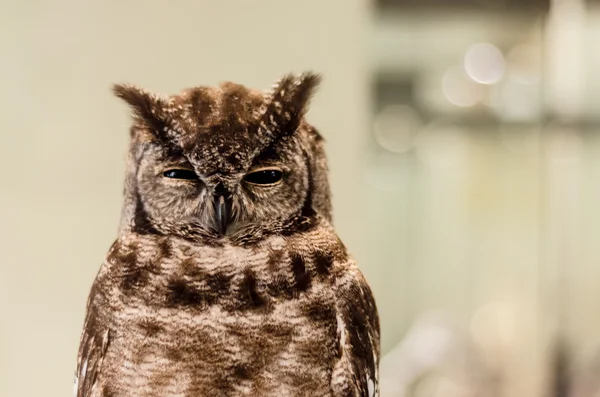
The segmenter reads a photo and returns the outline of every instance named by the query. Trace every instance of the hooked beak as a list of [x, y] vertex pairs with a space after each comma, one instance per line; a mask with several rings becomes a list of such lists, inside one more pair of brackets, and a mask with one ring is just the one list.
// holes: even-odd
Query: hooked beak
[[231, 219], [231, 200], [230, 196], [224, 193], [220, 192], [214, 195], [214, 222], [216, 231], [221, 235], [225, 235], [227, 228], [230, 223]]

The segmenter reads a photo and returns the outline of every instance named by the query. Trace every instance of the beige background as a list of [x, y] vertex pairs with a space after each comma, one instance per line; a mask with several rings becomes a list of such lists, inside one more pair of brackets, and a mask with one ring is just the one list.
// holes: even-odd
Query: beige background
[[[417, 331], [424, 314], [439, 313], [455, 322], [459, 340], [446, 343], [455, 354], [446, 358], [447, 367], [431, 370], [430, 385], [417, 387], [417, 397], [475, 397], [468, 388], [481, 384], [496, 397], [553, 397], [553, 351], [559, 334], [567, 341], [576, 382], [600, 361], [599, 309], [600, 161], [600, 52], [594, 51], [600, 39], [600, 8], [578, 0], [551, 0], [549, 12], [531, 13], [508, 8], [405, 7], [398, 12], [375, 12], [372, 0], [184, 0], [167, 2], [156, 0], [5, 0], [0, 2], [0, 230], [0, 397], [70, 396], [86, 297], [92, 281], [116, 233], [120, 211], [129, 121], [127, 107], [108, 92], [112, 82], [131, 82], [162, 93], [174, 93], [185, 87], [230, 80], [265, 89], [283, 73], [313, 70], [325, 75], [308, 117], [327, 138], [337, 229], [363, 269], [375, 292], [382, 321], [382, 338], [387, 380], [399, 388], [381, 397], [403, 396], [420, 361], [440, 359], [438, 344], [451, 328], [445, 323]], [[493, 101], [465, 109], [452, 104], [441, 84], [446, 71], [461, 66], [467, 51], [478, 41], [496, 44], [508, 62], [511, 49], [525, 43], [532, 49], [525, 55], [539, 58], [530, 71], [539, 76], [538, 82], [523, 86], [494, 105]], [[395, 78], [410, 84], [411, 95], [398, 102], [431, 113], [413, 132], [402, 118], [389, 134], [410, 147], [398, 154], [374, 139], [379, 112], [375, 102], [378, 77], [394, 76], [379, 88], [392, 90]], [[491, 98], [513, 81], [509, 64], [502, 81], [486, 88]], [[491, 384], [476, 378], [489, 370]], [[514, 120], [515, 112], [527, 120]]]
[[47, 397], [70, 395], [86, 296], [97, 270], [116, 233], [120, 207], [125, 154], [128, 135], [128, 115], [124, 105], [109, 94], [111, 82], [132, 82], [163, 93], [175, 92], [189, 85], [214, 84], [227, 79], [264, 89], [283, 73], [312, 69], [325, 75], [322, 88], [316, 97], [309, 118], [328, 139], [336, 218], [340, 233], [359, 259], [364, 259], [360, 173], [361, 134], [367, 123], [367, 80], [362, 49], [368, 15], [367, 2], [358, 0], [252, 1], [102, 1], [54, 0], [50, 1], [3, 1], [0, 7], [1, 88], [0, 101], [0, 162], [3, 178], [0, 197], [0, 396]]

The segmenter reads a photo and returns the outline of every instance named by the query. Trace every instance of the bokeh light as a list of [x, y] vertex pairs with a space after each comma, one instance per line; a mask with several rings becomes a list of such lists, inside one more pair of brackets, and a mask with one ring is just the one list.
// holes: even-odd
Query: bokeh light
[[415, 78], [413, 92], [415, 103], [419, 108], [427, 109], [433, 112], [445, 114], [451, 114], [455, 112], [465, 110], [451, 103], [445, 96], [442, 83], [444, 74], [448, 70], [442, 69], [435, 69], [431, 70], [421, 70]]
[[442, 78], [442, 90], [445, 97], [451, 104], [461, 107], [471, 107], [481, 102], [484, 98], [486, 92], [483, 86], [470, 79], [469, 77], [462, 68], [455, 67], [446, 71]]
[[411, 149], [414, 143], [414, 137], [419, 132], [423, 125], [421, 118], [415, 109], [406, 105], [392, 105], [388, 106], [375, 116], [373, 125], [374, 135], [376, 140], [381, 147], [392, 152], [401, 153], [405, 152]]
[[511, 76], [510, 77], [494, 87], [489, 102], [497, 115], [505, 120], [523, 122], [538, 120], [542, 111], [541, 94], [539, 84], [531, 83], [524, 83]]
[[505, 61], [501, 51], [495, 45], [488, 43], [479, 43], [472, 46], [467, 52], [464, 58], [464, 68], [468, 76], [476, 82], [483, 84], [494, 84], [501, 80], [504, 74], [505, 68]]

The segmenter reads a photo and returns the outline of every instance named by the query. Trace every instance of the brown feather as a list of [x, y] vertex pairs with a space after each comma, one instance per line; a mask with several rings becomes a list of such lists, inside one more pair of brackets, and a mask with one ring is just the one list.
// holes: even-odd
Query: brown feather
[[[228, 82], [216, 88], [196, 87], [165, 99], [131, 86], [115, 86], [115, 93], [130, 105], [135, 115], [133, 127], [122, 222], [119, 234], [97, 276], [88, 298], [87, 313], [80, 344], [76, 377], [77, 397], [258, 396], [374, 396], [378, 392], [379, 322], [372, 292], [330, 224], [331, 208], [323, 139], [304, 119], [307, 103], [320, 78], [312, 73], [298, 77], [284, 76], [272, 93], [265, 94]], [[215, 192], [229, 194], [233, 213], [224, 236], [211, 229]], [[282, 182], [267, 187], [246, 183], [244, 176], [256, 168], [275, 167], [282, 170]], [[197, 176], [182, 181], [163, 177], [164, 170], [186, 168]]]

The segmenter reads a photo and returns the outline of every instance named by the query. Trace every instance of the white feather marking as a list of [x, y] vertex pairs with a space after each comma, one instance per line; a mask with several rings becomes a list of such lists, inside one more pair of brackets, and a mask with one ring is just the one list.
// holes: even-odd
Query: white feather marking
[[104, 332], [103, 336], [101, 349], [102, 355], [103, 356], [106, 352], [108, 348], [109, 338], [109, 329], [108, 329]]
[[367, 376], [368, 382], [368, 393], [369, 397], [375, 397], [375, 388], [373, 380], [371, 379]]
[[280, 236], [274, 236], [267, 240], [266, 239], [266, 243], [270, 243], [271, 248], [274, 249], [278, 250], [282, 249], [286, 246], [286, 242], [284, 238]]
[[86, 358], [86, 360], [83, 364], [80, 374], [81, 377], [84, 379], [87, 373], [88, 360]]
[[336, 317], [338, 330], [340, 331], [340, 344], [343, 348], [345, 346], [346, 338], [346, 334], [345, 325], [339, 313]]
[[79, 376], [78, 378], [77, 373], [75, 373], [74, 386], [74, 396], [78, 395], [77, 394], [79, 381]]

